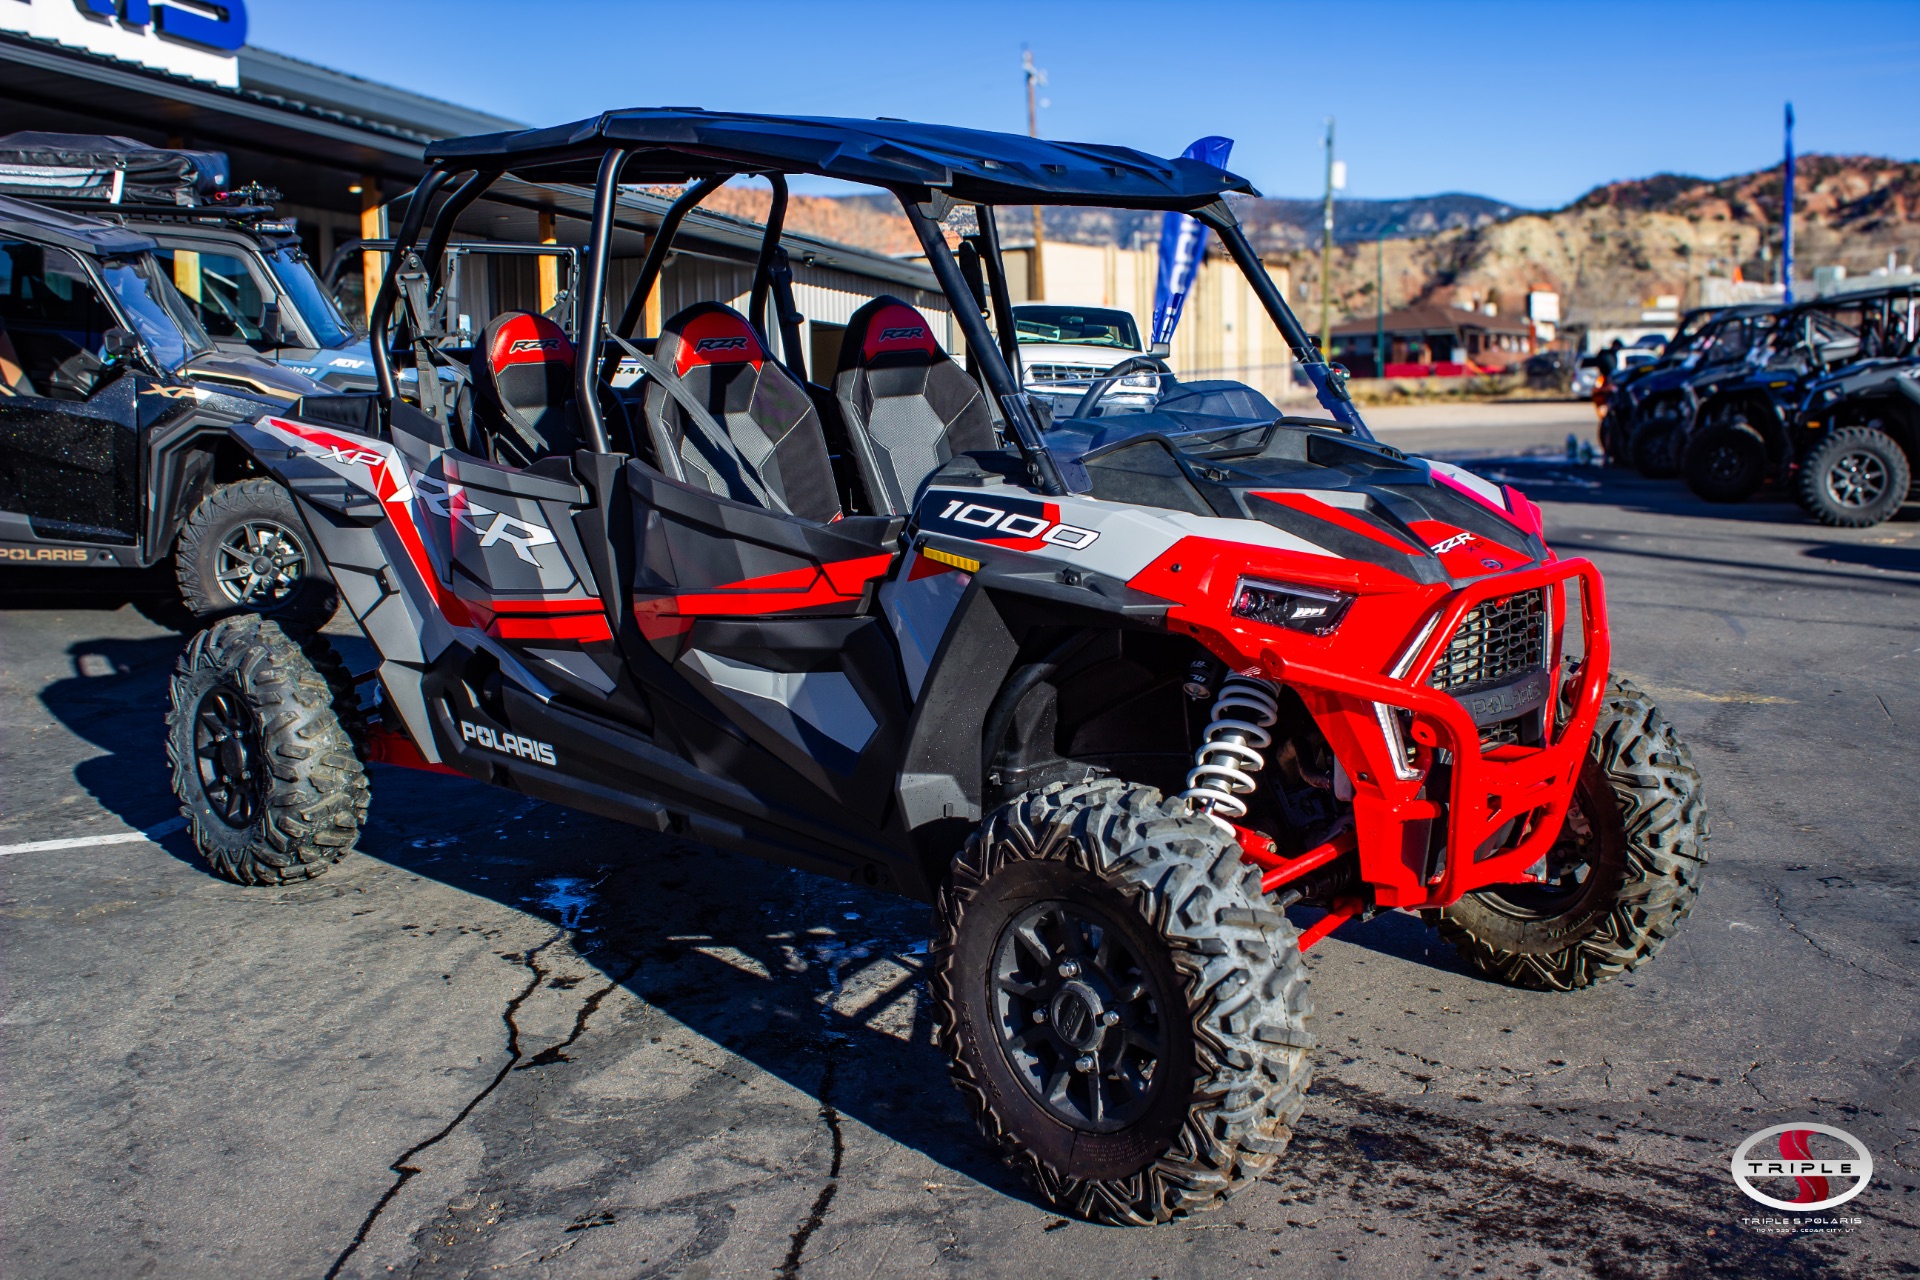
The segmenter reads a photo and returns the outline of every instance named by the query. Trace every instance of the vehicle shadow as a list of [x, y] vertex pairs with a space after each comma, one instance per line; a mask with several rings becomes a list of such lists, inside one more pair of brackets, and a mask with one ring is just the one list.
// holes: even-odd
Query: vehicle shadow
[[[991, 1189], [1028, 1200], [1023, 1184], [990, 1155], [946, 1077], [946, 1062], [934, 1046], [922, 974], [930, 913], [925, 905], [579, 813], [464, 779], [373, 764], [373, 805], [358, 851], [329, 873], [325, 882], [351, 882], [384, 865], [546, 920], [604, 975], [700, 1036], [818, 1101], [820, 1105]], [[166, 680], [182, 644], [176, 636], [142, 639], [92, 639], [69, 645], [74, 674], [44, 688], [41, 700], [51, 717], [102, 752], [76, 767], [72, 778], [98, 804], [138, 831], [177, 817], [165, 751]], [[185, 835], [175, 833], [157, 846], [203, 875], [211, 875]]]

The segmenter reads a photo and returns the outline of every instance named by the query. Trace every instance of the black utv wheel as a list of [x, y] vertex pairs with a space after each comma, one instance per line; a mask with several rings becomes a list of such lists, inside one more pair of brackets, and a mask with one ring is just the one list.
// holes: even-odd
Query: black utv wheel
[[1440, 931], [1476, 969], [1519, 987], [1566, 991], [1590, 986], [1641, 966], [1656, 955], [1692, 909], [1703, 878], [1707, 829], [1700, 779], [1688, 751], [1645, 693], [1618, 678], [1610, 686], [1561, 837], [1547, 854], [1544, 882], [1493, 887], [1470, 894], [1440, 914]]
[[1736, 417], [1711, 423], [1688, 442], [1682, 471], [1688, 486], [1698, 496], [1710, 502], [1731, 503], [1744, 501], [1758, 491], [1765, 479], [1767, 457], [1763, 437], [1743, 418]]
[[1667, 414], [1650, 418], [1633, 429], [1631, 444], [1631, 462], [1642, 476], [1651, 479], [1665, 479], [1675, 476], [1679, 469], [1680, 434], [1684, 427], [1676, 417]]
[[222, 620], [193, 638], [178, 661], [172, 679], [167, 743], [174, 788], [198, 849], [219, 876], [246, 885], [278, 885], [319, 876], [352, 848], [365, 821], [369, 799], [367, 779], [350, 733], [350, 690], [344, 666], [319, 636], [298, 644], [270, 620], [245, 614]]
[[1306, 978], [1294, 928], [1263, 899], [1259, 873], [1241, 860], [1239, 845], [1152, 788], [1105, 780], [1032, 792], [992, 813], [955, 863], [938, 901], [932, 950], [934, 1011], [956, 1083], [985, 1136], [1050, 1205], [1099, 1223], [1150, 1224], [1216, 1203], [1266, 1172], [1289, 1142], [1311, 1077]]
[[177, 580], [186, 605], [202, 623], [241, 613], [254, 613], [273, 618], [289, 631], [319, 630], [333, 616], [338, 596], [288, 492], [272, 479], [256, 478], [221, 486], [208, 495], [190, 515], [178, 539], [175, 558]]
[[1809, 452], [1800, 469], [1798, 498], [1802, 507], [1817, 521], [1833, 527], [1856, 528], [1880, 524], [1896, 514], [1906, 499], [1911, 483], [1911, 466], [1905, 451], [1884, 431], [1871, 425], [1833, 429]]

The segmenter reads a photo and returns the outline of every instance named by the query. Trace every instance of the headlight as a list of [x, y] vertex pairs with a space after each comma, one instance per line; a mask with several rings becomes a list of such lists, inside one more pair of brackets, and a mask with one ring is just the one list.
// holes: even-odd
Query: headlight
[[1241, 579], [1231, 610], [1234, 616], [1307, 634], [1326, 635], [1335, 630], [1355, 599], [1353, 595], [1324, 588], [1284, 585]]
[[1133, 388], [1145, 388], [1150, 389], [1158, 386], [1158, 375], [1151, 372], [1140, 372], [1123, 376], [1120, 380], [1120, 385]]

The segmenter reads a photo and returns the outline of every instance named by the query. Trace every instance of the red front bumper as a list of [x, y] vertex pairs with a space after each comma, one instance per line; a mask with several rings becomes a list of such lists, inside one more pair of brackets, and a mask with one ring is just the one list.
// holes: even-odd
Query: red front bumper
[[[1571, 559], [1484, 579], [1445, 596], [1436, 622], [1402, 676], [1350, 674], [1285, 656], [1268, 647], [1261, 655], [1261, 673], [1296, 690], [1314, 716], [1354, 785], [1353, 810], [1362, 877], [1381, 907], [1443, 907], [1486, 885], [1523, 882], [1557, 837], [1590, 743], [1607, 680], [1610, 656], [1601, 576], [1589, 560]], [[1467, 613], [1481, 602], [1546, 587], [1554, 614], [1573, 587], [1578, 586], [1584, 650], [1570, 717], [1557, 727], [1549, 713], [1545, 746], [1481, 746], [1478, 727], [1457, 698], [1426, 685], [1427, 675]], [[1382, 709], [1411, 711], [1411, 764], [1390, 740]], [[1437, 750], [1451, 753], [1451, 794], [1423, 797]], [[1434, 823], [1444, 823], [1444, 843], [1433, 840]]]

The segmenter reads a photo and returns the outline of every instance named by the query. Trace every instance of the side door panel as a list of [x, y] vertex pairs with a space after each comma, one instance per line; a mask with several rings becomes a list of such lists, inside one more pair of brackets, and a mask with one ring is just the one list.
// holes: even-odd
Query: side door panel
[[898, 559], [898, 521], [850, 520], [821, 525], [731, 501], [664, 480], [638, 464], [628, 464], [635, 545], [632, 614], [638, 635], [631, 657], [636, 674], [649, 689], [660, 728], [673, 734], [689, 760], [818, 812], [851, 813], [876, 830], [888, 820], [894, 759], [903, 734], [908, 705], [893, 639], [873, 608], [873, 589]]

